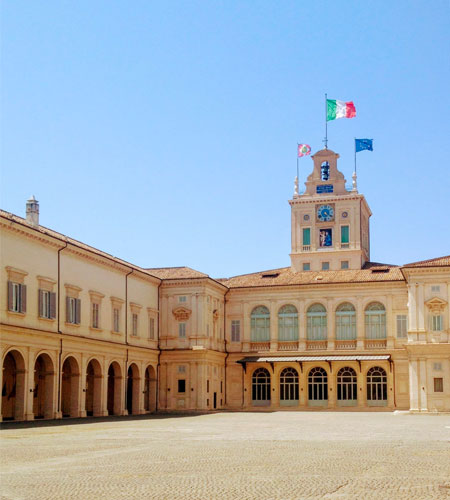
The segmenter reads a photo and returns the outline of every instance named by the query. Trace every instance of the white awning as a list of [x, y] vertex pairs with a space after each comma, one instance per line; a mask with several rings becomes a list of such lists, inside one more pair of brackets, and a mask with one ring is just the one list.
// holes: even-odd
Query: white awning
[[263, 363], [286, 362], [312, 362], [323, 361], [327, 362], [338, 361], [361, 361], [390, 360], [391, 356], [389, 355], [349, 355], [345, 356], [333, 355], [326, 356], [320, 355], [311, 355], [307, 356], [271, 356], [267, 357], [259, 356], [247, 356], [238, 361], [238, 363]]

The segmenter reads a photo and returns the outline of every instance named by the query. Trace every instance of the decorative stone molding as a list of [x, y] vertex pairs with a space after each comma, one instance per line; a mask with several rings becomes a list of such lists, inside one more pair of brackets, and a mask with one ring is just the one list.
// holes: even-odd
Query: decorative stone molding
[[181, 321], [188, 320], [190, 317], [192, 312], [191, 310], [184, 307], [178, 307], [174, 309], [173, 309], [172, 313], [176, 319], [177, 321]]
[[219, 318], [219, 311], [218, 309], [214, 309], [213, 314], [213, 321], [216, 322]]
[[131, 312], [135, 314], [139, 314], [141, 309], [142, 309], [142, 305], [132, 302], [130, 302], [130, 306]]
[[426, 307], [427, 306], [431, 313], [438, 314], [443, 312], [445, 307], [446, 307], [447, 303], [446, 301], [437, 297], [435, 297], [425, 302]]
[[78, 287], [78, 286], [66, 283], [64, 285], [66, 289], [66, 294], [68, 297], [77, 298], [78, 298], [79, 294], [82, 290], [82, 288]]
[[105, 295], [99, 292], [93, 291], [94, 290], [89, 290], [89, 294], [91, 298], [91, 301], [100, 303], [101, 301], [105, 296]]
[[22, 284], [24, 283], [24, 279], [28, 274], [28, 272], [9, 266], [6, 266], [6, 270], [8, 275], [8, 281], [13, 281], [13, 282]]
[[38, 284], [39, 289], [47, 291], [52, 292], [55, 284], [58, 283], [54, 279], [47, 277], [41, 276], [37, 276]]

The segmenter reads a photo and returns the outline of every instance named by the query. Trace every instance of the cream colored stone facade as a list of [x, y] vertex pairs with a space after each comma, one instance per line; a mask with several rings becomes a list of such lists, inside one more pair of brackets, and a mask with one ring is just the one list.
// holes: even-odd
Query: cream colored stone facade
[[188, 268], [140, 268], [41, 226], [38, 222], [38, 204], [33, 198], [27, 204], [27, 220], [1, 211], [1, 279], [0, 310], [2, 367], [2, 419], [51, 418], [140, 414], [155, 411], [305, 409], [409, 409], [415, 412], [450, 411], [450, 349], [449, 336], [450, 256], [397, 267], [370, 262], [369, 229], [370, 207], [355, 186], [347, 191], [344, 178], [337, 168], [338, 154], [324, 149], [313, 156], [314, 170], [307, 180], [305, 194], [296, 193], [290, 202], [292, 210], [291, 267], [217, 280]]

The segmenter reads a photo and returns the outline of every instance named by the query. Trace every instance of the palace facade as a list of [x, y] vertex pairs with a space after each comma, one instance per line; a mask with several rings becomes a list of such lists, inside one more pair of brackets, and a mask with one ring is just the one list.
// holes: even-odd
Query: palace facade
[[291, 266], [219, 280], [189, 268], [141, 268], [39, 225], [39, 206], [34, 197], [28, 201], [26, 219], [1, 210], [1, 282], [0, 309], [2, 367], [2, 391], [1, 414], [3, 420], [142, 414], [159, 411], [347, 409], [352, 410], [409, 410], [413, 412], [450, 411], [450, 332], [449, 328], [450, 256], [399, 266], [370, 262], [370, 208], [354, 182], [350, 189], [336, 166], [339, 155], [326, 148], [312, 156], [314, 166], [303, 193], [298, 193], [298, 181], [291, 201], [292, 227]]

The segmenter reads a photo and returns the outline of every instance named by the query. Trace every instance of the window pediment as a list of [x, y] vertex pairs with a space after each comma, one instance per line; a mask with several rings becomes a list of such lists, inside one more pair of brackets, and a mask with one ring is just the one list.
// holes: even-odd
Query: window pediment
[[186, 308], [187, 307], [176, 307], [178, 308], [174, 308], [172, 312], [177, 321], [181, 321], [188, 320], [190, 316], [192, 311], [191, 310]]
[[433, 313], [439, 313], [443, 312], [444, 309], [447, 304], [447, 302], [446, 301], [442, 299], [437, 297], [434, 297], [429, 300], [425, 302], [425, 303], [429, 310]]

